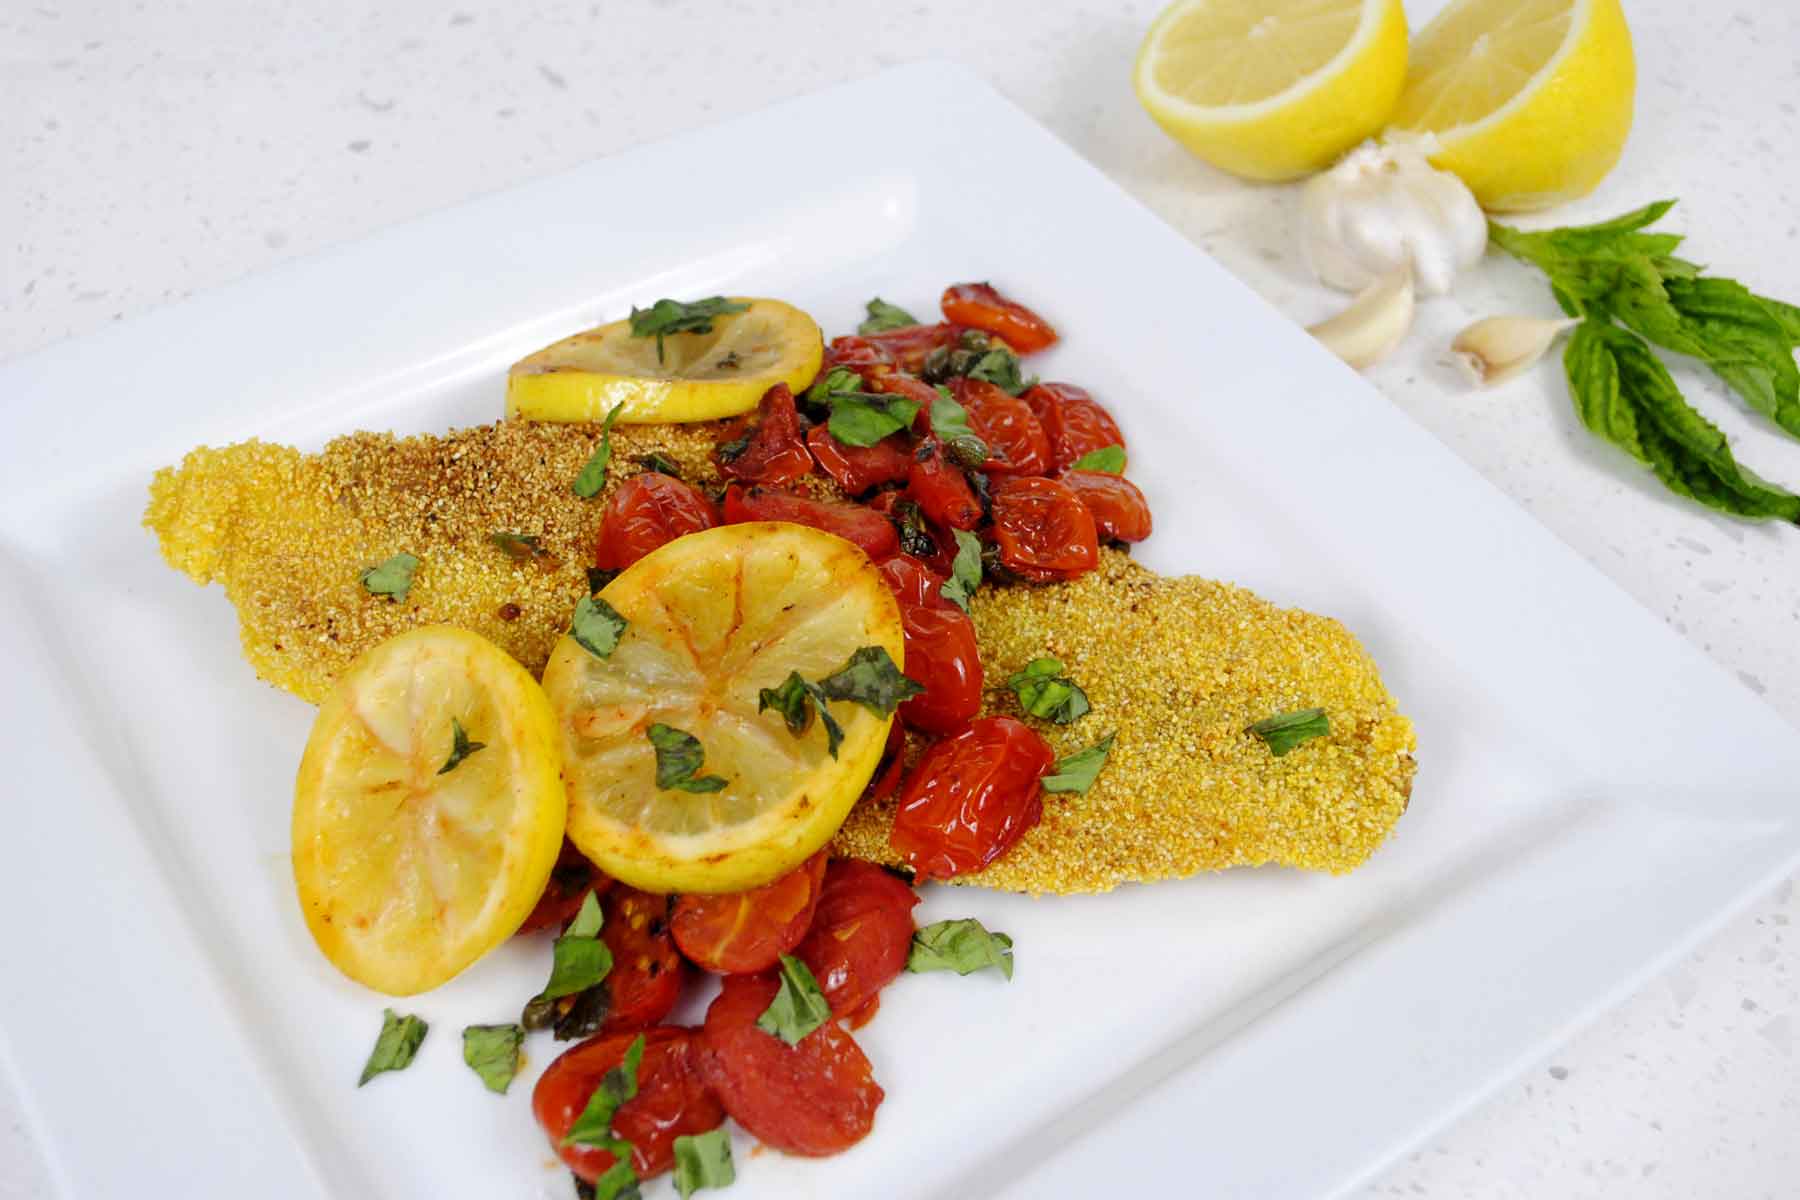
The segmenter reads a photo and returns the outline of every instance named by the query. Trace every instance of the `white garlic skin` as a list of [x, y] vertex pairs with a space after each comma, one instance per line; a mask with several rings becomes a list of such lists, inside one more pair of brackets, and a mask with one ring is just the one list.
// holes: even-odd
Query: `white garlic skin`
[[1302, 249], [1315, 275], [1328, 286], [1357, 293], [1410, 260], [1415, 288], [1422, 296], [1446, 294], [1458, 272], [1480, 261], [1487, 242], [1487, 220], [1467, 186], [1454, 174], [1434, 168], [1426, 159], [1432, 142], [1428, 139], [1363, 144], [1332, 168], [1308, 180], [1302, 195]]

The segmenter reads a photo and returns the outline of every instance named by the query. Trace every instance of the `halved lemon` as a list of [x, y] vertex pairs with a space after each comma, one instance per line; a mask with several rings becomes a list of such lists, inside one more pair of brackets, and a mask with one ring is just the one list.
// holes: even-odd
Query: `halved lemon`
[[[606, 873], [651, 892], [733, 892], [764, 884], [797, 866], [830, 840], [865, 787], [881, 755], [891, 720], [851, 701], [832, 701], [829, 711], [844, 733], [834, 758], [820, 719], [796, 737], [776, 710], [758, 712], [761, 690], [779, 688], [793, 671], [810, 683], [839, 671], [860, 648], [879, 645], [898, 666], [904, 651], [898, 604], [873, 565], [857, 547], [826, 532], [786, 523], [750, 523], [719, 527], [681, 537], [646, 556], [613, 580], [599, 595], [628, 623], [607, 657], [600, 657], [569, 635], [554, 649], [542, 679], [559, 723], [568, 792], [570, 839]], [[718, 791], [691, 791], [658, 784], [654, 725], [696, 738], [703, 758], [692, 774], [725, 781]]]
[[538, 685], [516, 661], [478, 634], [448, 626], [427, 626], [390, 638], [356, 658], [320, 707], [295, 782], [291, 860], [307, 926], [326, 957], [349, 977], [384, 993], [406, 996], [444, 983], [514, 933], [536, 904], [560, 850], [566, 814], [553, 712]]
[[1387, 120], [1406, 76], [1407, 28], [1400, 0], [1177, 0], [1158, 17], [1147, 34], [1133, 72], [1138, 99], [1165, 131], [1203, 160], [1250, 179], [1274, 181], [1297, 178], [1329, 166], [1348, 149], [1379, 131]]
[[626, 423], [696, 422], [732, 416], [754, 410], [763, 393], [777, 383], [786, 383], [796, 394], [810, 384], [819, 370], [823, 352], [822, 331], [808, 314], [779, 300], [733, 297], [748, 309], [711, 318], [712, 331], [668, 334], [659, 342], [655, 336], [635, 336], [628, 318], [582, 332], [529, 355], [510, 367], [507, 390], [508, 417], [564, 422], [600, 421], [622, 403], [619, 420]]
[[1459, 175], [1486, 208], [1500, 212], [1541, 209], [1589, 193], [1617, 163], [1631, 128], [1635, 87], [1635, 62], [1630, 34], [1618, 0], [1460, 0], [1441, 13], [1414, 39], [1410, 75], [1391, 122], [1398, 128], [1435, 133], [1439, 146], [1432, 163]]

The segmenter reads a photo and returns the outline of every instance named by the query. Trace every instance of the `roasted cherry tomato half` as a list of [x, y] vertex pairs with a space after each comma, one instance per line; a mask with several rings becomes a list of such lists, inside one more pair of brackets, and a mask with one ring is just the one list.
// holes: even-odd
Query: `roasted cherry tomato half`
[[1137, 486], [1119, 475], [1103, 472], [1070, 470], [1058, 476], [1058, 480], [1077, 494], [1092, 515], [1100, 539], [1134, 542], [1147, 538], [1152, 530], [1151, 512], [1143, 494]]
[[1063, 470], [1088, 453], [1115, 445], [1125, 448], [1124, 439], [1111, 415], [1084, 389], [1071, 384], [1041, 383], [1025, 391], [1023, 396], [1037, 417], [1050, 442], [1055, 470]]
[[868, 447], [851, 446], [837, 440], [824, 424], [812, 427], [805, 440], [817, 463], [847, 494], [857, 495], [881, 484], [903, 482], [908, 476], [912, 464], [905, 434], [894, 434]]
[[930, 433], [930, 415], [932, 403], [939, 398], [939, 394], [933, 386], [914, 376], [895, 371], [873, 375], [870, 381], [870, 390], [880, 393], [902, 396], [915, 402], [919, 407], [913, 426], [914, 432], [923, 435]]
[[982, 519], [982, 507], [962, 470], [947, 460], [937, 439], [929, 438], [919, 444], [912, 455], [906, 491], [932, 521], [952, 529], [972, 530]]
[[708, 1009], [700, 1036], [703, 1074], [727, 1112], [754, 1137], [778, 1150], [804, 1156], [826, 1156], [849, 1148], [868, 1134], [885, 1092], [874, 1080], [871, 1066], [852, 1036], [832, 1021], [822, 1025], [792, 1046], [755, 1024], [778, 992], [777, 980], [766, 974], [726, 976], [721, 992]]
[[992, 501], [993, 533], [1002, 565], [1021, 578], [1039, 583], [1070, 579], [1094, 567], [1098, 561], [1098, 533], [1093, 515], [1074, 489], [1054, 480], [1040, 477], [1008, 477], [995, 484]]
[[670, 930], [679, 949], [689, 961], [708, 971], [720, 974], [746, 974], [768, 969], [799, 943], [809, 929], [825, 875], [827, 856], [823, 850], [801, 866], [769, 884], [742, 893], [710, 895], [684, 894], [675, 901]]
[[878, 569], [902, 606], [952, 607], [951, 602], [942, 595], [942, 588], [947, 578], [910, 556], [897, 554], [876, 562]]
[[947, 878], [979, 870], [1009, 850], [1043, 816], [1039, 779], [1054, 764], [1055, 753], [1043, 738], [1020, 721], [1007, 717], [988, 717], [972, 722], [963, 732], [937, 742], [916, 765], [902, 787], [889, 844], [907, 860], [919, 879]]
[[958, 730], [979, 711], [984, 677], [974, 625], [968, 616], [941, 595], [945, 578], [907, 555], [895, 555], [878, 563], [878, 567], [899, 601], [905, 639], [904, 672], [926, 689], [903, 703], [898, 711], [903, 721], [914, 728], [941, 734]]
[[517, 932], [522, 934], [562, 927], [573, 918], [590, 890], [603, 895], [613, 882], [599, 870], [566, 837], [542, 896]]
[[914, 889], [885, 869], [862, 861], [838, 860], [830, 864], [810, 931], [793, 954], [807, 964], [825, 995], [834, 1017], [851, 1016], [878, 1001], [878, 993], [905, 968], [915, 926], [910, 910], [920, 901]]
[[[708, 1132], [723, 1123], [725, 1110], [705, 1082], [698, 1065], [700, 1050], [695, 1030], [670, 1026], [658, 1026], [642, 1031], [646, 1045], [637, 1074], [637, 1095], [620, 1106], [612, 1121], [615, 1134], [632, 1144], [632, 1168], [642, 1180], [672, 1168], [675, 1138]], [[616, 1162], [610, 1150], [584, 1145], [564, 1146], [562, 1142], [608, 1071], [620, 1066], [637, 1032], [593, 1037], [570, 1048], [550, 1064], [533, 1089], [533, 1113], [548, 1137], [552, 1148], [577, 1176], [591, 1184]]]
[[1005, 297], [987, 283], [963, 283], [948, 287], [941, 298], [941, 308], [948, 321], [982, 330], [999, 337], [1017, 352], [1023, 354], [1045, 349], [1059, 340], [1055, 330], [1048, 322], [1028, 308]]
[[787, 384], [775, 384], [762, 398], [754, 425], [737, 424], [733, 435], [720, 443], [716, 450], [720, 471], [727, 477], [749, 483], [785, 486], [812, 471], [813, 459], [804, 442], [794, 398]]
[[828, 374], [833, 368], [843, 367], [863, 373], [872, 368], [891, 368], [894, 364], [894, 358], [885, 348], [863, 336], [845, 335], [834, 339], [826, 346], [819, 373], [821, 377]]
[[898, 547], [898, 536], [893, 524], [879, 513], [861, 505], [820, 499], [759, 487], [743, 488], [733, 484], [727, 490], [723, 504], [724, 522], [730, 524], [758, 521], [779, 521], [809, 526], [834, 534], [858, 546], [872, 559], [878, 559], [894, 552]]
[[865, 340], [875, 345], [890, 355], [895, 365], [901, 369], [915, 374], [921, 370], [928, 355], [937, 348], [953, 348], [960, 338], [962, 328], [952, 322], [904, 327], [863, 336]]
[[614, 963], [602, 985], [608, 990], [609, 1008], [600, 1030], [602, 1034], [650, 1027], [665, 1018], [679, 998], [687, 970], [668, 928], [669, 898], [615, 884], [604, 899], [601, 937], [610, 950]]
[[653, 471], [645, 471], [623, 482], [608, 501], [596, 546], [595, 565], [602, 570], [623, 570], [647, 554], [680, 536], [712, 527], [718, 522], [712, 504], [695, 488], [678, 479]]
[[1031, 475], [1042, 475], [1050, 472], [1052, 456], [1049, 440], [1031, 407], [1023, 400], [984, 380], [957, 378], [950, 385], [955, 397], [966, 409], [971, 427], [988, 447], [989, 455], [983, 469], [996, 473]]

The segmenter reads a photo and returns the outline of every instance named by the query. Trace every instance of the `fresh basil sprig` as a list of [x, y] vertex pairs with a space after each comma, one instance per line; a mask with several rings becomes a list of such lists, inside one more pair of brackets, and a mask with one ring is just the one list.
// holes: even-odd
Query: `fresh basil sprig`
[[858, 333], [864, 335], [919, 325], [919, 321], [907, 311], [876, 297], [866, 303], [867, 318], [858, 325]]
[[381, 1073], [405, 1069], [413, 1060], [428, 1031], [428, 1023], [416, 1015], [400, 1015], [389, 1009], [384, 1009], [382, 1026], [375, 1044], [358, 1081], [359, 1088]]
[[634, 306], [629, 317], [633, 337], [656, 337], [658, 364], [664, 361], [664, 337], [680, 333], [709, 333], [713, 331], [713, 320], [718, 316], [746, 311], [750, 305], [730, 301], [723, 297], [715, 296], [687, 303], [666, 298], [657, 300], [650, 308], [641, 310]]

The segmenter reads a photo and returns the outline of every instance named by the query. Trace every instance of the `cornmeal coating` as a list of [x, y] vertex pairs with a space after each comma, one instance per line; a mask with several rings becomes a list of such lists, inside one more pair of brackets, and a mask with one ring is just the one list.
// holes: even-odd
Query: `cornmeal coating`
[[[956, 882], [1029, 893], [1096, 893], [1126, 883], [1186, 876], [1199, 871], [1271, 863], [1334, 872], [1353, 870], [1382, 843], [1406, 808], [1414, 770], [1414, 734], [1365, 651], [1339, 622], [1299, 610], [1282, 609], [1240, 588], [1195, 577], [1162, 578], [1116, 550], [1103, 550], [1099, 568], [1071, 582], [1043, 587], [983, 587], [972, 607], [988, 687], [994, 689], [1036, 657], [1055, 656], [1091, 699], [1092, 711], [1067, 727], [1025, 717], [1063, 756], [1118, 732], [1107, 763], [1086, 795], [1045, 795], [1043, 820], [998, 862]], [[888, 846], [894, 801], [855, 809], [834, 843], [837, 853], [892, 865], [901, 862]], [[1332, 730], [1278, 758], [1246, 727], [1265, 717], [1314, 707], [1326, 709]], [[1019, 715], [1011, 691], [990, 691], [986, 712]]]

